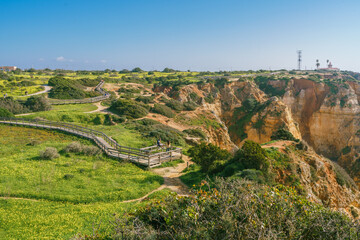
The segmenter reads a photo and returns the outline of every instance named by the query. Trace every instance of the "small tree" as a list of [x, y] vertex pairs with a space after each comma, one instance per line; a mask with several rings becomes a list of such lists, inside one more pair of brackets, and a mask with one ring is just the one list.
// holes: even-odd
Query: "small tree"
[[133, 69], [132, 72], [143, 72], [143, 70], [141, 68], [137, 67]]
[[25, 103], [25, 106], [29, 108], [30, 110], [35, 112], [42, 111], [47, 111], [51, 109], [51, 105], [50, 104], [46, 98], [41, 96], [31, 96], [33, 97], [29, 97]]
[[242, 147], [236, 154], [234, 158], [235, 161], [239, 161], [242, 165], [244, 169], [252, 169], [261, 170], [264, 172], [266, 172], [269, 166], [269, 163], [267, 159], [266, 151], [257, 143], [253, 141], [249, 140], [247, 140]]
[[8, 110], [4, 108], [0, 108], [0, 117], [12, 117], [15, 115], [9, 111]]
[[200, 165], [203, 172], [208, 172], [211, 168], [215, 161], [228, 160], [231, 156], [231, 154], [226, 150], [224, 150], [210, 143], [208, 144], [204, 143], [202, 143], [189, 149], [189, 153], [192, 158], [192, 160], [196, 163]]

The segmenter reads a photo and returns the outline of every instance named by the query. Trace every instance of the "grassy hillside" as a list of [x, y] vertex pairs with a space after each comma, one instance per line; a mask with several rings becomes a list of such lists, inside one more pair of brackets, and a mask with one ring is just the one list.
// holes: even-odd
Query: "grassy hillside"
[[[103, 155], [89, 156], [79, 153], [66, 153], [62, 150], [71, 142], [78, 141], [85, 145], [93, 145], [89, 141], [57, 132], [38, 129], [4, 125], [0, 125], [0, 179], [0, 239], [61, 238], [67, 239], [79, 232], [91, 233], [95, 223], [107, 221], [115, 212], [120, 213], [129, 208], [137, 207], [137, 203], [120, 203], [124, 200], [139, 198], [162, 184], [163, 179], [153, 173], [141, 169], [130, 163], [120, 163]], [[60, 152], [60, 157], [52, 160], [44, 160], [39, 157], [39, 152], [47, 147], [55, 147]], [[101, 230], [106, 230], [106, 226], [101, 226]]]

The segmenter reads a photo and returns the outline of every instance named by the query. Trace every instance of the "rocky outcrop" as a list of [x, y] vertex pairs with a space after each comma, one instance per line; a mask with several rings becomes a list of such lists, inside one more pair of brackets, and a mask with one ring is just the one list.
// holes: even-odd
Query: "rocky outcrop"
[[[281, 146], [282, 141], [275, 143], [279, 146], [279, 150], [288, 156], [293, 169], [289, 168], [278, 170], [277, 174], [276, 181], [281, 183], [286, 184], [287, 179], [291, 174], [295, 174], [298, 178], [304, 193], [309, 200], [325, 206], [345, 213], [353, 218], [357, 218], [360, 213], [360, 193], [355, 183], [343, 169], [335, 163], [328, 159], [318, 154], [311, 148], [305, 151], [301, 150], [300, 151], [290, 146], [294, 143], [285, 143], [286, 148]], [[264, 146], [266, 149], [267, 145]]]

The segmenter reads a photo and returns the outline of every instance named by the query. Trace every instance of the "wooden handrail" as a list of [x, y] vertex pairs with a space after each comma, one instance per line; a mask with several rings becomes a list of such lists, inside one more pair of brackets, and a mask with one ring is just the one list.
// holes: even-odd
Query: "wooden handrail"
[[[151, 154], [151, 150], [147, 150], [156, 148], [156, 146], [152, 146], [144, 148], [136, 148], [119, 145], [116, 141], [111, 138], [104, 133], [103, 132], [80, 126], [72, 124], [61, 122], [57, 122], [39, 119], [10, 118], [0, 117], [0, 123], [36, 127], [59, 130], [87, 138], [93, 140], [100, 148], [106, 154], [111, 157], [122, 159], [127, 159], [133, 162], [150, 167], [158, 165], [163, 161], [169, 160], [170, 155], [170, 161], [182, 156], [182, 148], [173, 147], [168, 151], [165, 152], [164, 149], [160, 149], [162, 152], [155, 153]], [[177, 152], [180, 156], [176, 155]]]

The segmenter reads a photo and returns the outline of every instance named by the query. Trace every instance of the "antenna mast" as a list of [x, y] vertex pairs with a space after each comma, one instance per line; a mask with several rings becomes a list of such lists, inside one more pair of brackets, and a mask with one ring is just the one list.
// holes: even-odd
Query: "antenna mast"
[[302, 54], [302, 50], [298, 50], [297, 52], [298, 56], [298, 70], [301, 70]]

